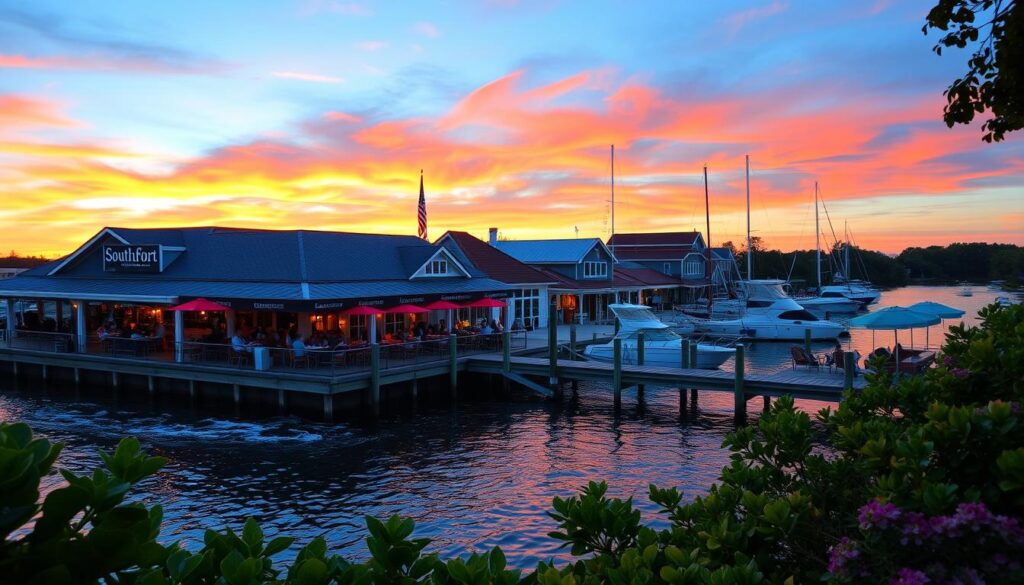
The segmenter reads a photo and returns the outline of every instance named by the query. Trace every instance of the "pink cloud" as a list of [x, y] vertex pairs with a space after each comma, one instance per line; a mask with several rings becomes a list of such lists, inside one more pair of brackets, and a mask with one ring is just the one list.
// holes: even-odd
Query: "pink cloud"
[[325, 112], [322, 117], [326, 120], [333, 121], [338, 121], [355, 123], [359, 123], [363, 120], [356, 116], [347, 113], [334, 111]]
[[723, 19], [723, 23], [730, 38], [735, 36], [746, 26], [754, 21], [766, 18], [783, 12], [787, 10], [789, 6], [788, 2], [784, 2], [779, 0], [775, 0], [769, 4], [733, 13]]
[[360, 50], [370, 52], [376, 51], [381, 49], [387, 46], [385, 42], [377, 40], [369, 40], [367, 41], [363, 41], [356, 43], [356, 47]]

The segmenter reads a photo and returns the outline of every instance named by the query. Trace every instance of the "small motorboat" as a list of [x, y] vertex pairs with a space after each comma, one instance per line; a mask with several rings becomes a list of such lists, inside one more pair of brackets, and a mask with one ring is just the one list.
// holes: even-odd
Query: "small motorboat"
[[963, 284], [960, 289], [956, 294], [962, 297], [973, 297], [973, 292], [972, 287], [968, 284]]
[[817, 297], [793, 298], [801, 307], [819, 314], [827, 313], [846, 314], [850, 314], [858, 312], [864, 305], [857, 301], [841, 296], [833, 297]]
[[1002, 307], [1009, 307], [1018, 304], [1018, 302], [1006, 296], [999, 296], [995, 298], [995, 303]]
[[[643, 335], [644, 365], [680, 368], [682, 361], [682, 337], [657, 318], [649, 307], [643, 305], [625, 304], [612, 304], [608, 307], [615, 315], [621, 325], [616, 338], [621, 340], [622, 364], [637, 364], [637, 349], [641, 333]], [[697, 369], [716, 369], [735, 355], [735, 348], [699, 343], [697, 349]], [[614, 340], [607, 343], [587, 346], [584, 351], [585, 357], [598, 361], [613, 362]]]
[[865, 306], [876, 303], [880, 300], [881, 293], [869, 285], [851, 281], [843, 284], [831, 285], [821, 287], [819, 297], [824, 298], [843, 298], [857, 302]]

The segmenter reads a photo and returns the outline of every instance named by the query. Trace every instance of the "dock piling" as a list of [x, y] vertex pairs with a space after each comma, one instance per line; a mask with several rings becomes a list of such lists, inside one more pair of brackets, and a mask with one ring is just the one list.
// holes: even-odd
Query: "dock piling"
[[47, 381], [49, 376], [48, 365], [44, 364], [42, 366], [42, 378], [44, 382]]
[[812, 351], [812, 343], [811, 345], [812, 338], [811, 329], [807, 328], [804, 332], [804, 347], [809, 356]]
[[[645, 358], [645, 350], [644, 335], [642, 331], [637, 334], [637, 356], [636, 361], [638, 366], [643, 366]], [[638, 393], [638, 397], [642, 397], [645, 390], [645, 384], [638, 384], [637, 389]]]
[[151, 396], [155, 393], [155, 380], [153, 376], [148, 376], [147, 383], [148, 391]]
[[73, 370], [74, 378], [74, 382], [76, 386], [80, 384], [81, 377], [80, 370], [79, 368], [74, 368]]
[[502, 338], [502, 368], [503, 372], [507, 373], [511, 371], [511, 333], [508, 331], [504, 331]]
[[853, 388], [857, 364], [856, 363], [856, 354], [851, 351], [846, 351], [844, 354], [844, 386], [843, 384], [844, 391], [852, 390]]
[[745, 367], [744, 360], [744, 344], [737, 344], [735, 358], [734, 408], [734, 415], [737, 422], [743, 424], [746, 420], [746, 398], [744, 386], [744, 371]]
[[613, 380], [614, 406], [618, 409], [621, 405], [622, 373], [622, 347], [620, 338], [615, 338], [613, 342]]
[[287, 405], [287, 394], [285, 390], [281, 389], [282, 390], [278, 390], [277, 397], [278, 407], [280, 412], [283, 413], [286, 411]]
[[450, 334], [449, 339], [449, 381], [451, 397], [453, 401], [457, 399], [457, 384], [458, 380], [457, 361], [457, 338], [455, 334]]
[[548, 347], [549, 369], [549, 386], [557, 397], [562, 392], [558, 383], [557, 364], [558, 351], [557, 336], [557, 324], [553, 316], [557, 315], [557, 304], [552, 302], [550, 308], [548, 322]]
[[115, 371], [111, 373], [112, 377], [112, 385], [115, 389], [119, 388], [120, 384], [120, 380], [119, 373]]
[[325, 394], [323, 398], [323, 404], [324, 418], [326, 422], [331, 422], [333, 419], [333, 395], [329, 394]]
[[575, 323], [570, 325], [570, 341], [569, 350], [570, 354], [569, 358], [572, 362], [576, 360], [576, 354], [577, 340], [576, 327]]
[[241, 392], [240, 385], [236, 384], [232, 384], [233, 401], [236, 408], [240, 406], [241, 400]]
[[371, 367], [370, 390], [371, 406], [374, 416], [379, 415], [380, 411], [380, 346], [375, 343], [370, 346], [370, 363]]

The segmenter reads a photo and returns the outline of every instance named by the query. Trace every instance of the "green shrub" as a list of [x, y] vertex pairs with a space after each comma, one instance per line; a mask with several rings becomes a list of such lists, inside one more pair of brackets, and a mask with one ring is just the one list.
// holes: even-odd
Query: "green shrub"
[[544, 561], [530, 574], [508, 569], [501, 549], [449, 560], [425, 552], [430, 540], [413, 538], [414, 522], [394, 516], [384, 522], [367, 517], [369, 560], [355, 563], [330, 553], [322, 537], [303, 546], [288, 567], [277, 567], [273, 558], [292, 546], [292, 538], [266, 540], [256, 521], [247, 520], [240, 535], [229, 529], [206, 532], [202, 548], [194, 552], [158, 541], [162, 509], [123, 502], [130, 489], [160, 468], [164, 459], [143, 455], [136, 439], [124, 439], [90, 477], [60, 471], [67, 484], [50, 492], [40, 504], [39, 481], [51, 472], [61, 447], [35, 437], [25, 424], [0, 424], [0, 583], [237, 584], [359, 585], [382, 584], [544, 585], [639, 584], [885, 583], [1024, 582], [1024, 427], [1021, 406], [1024, 389], [1024, 306], [984, 308], [980, 327], [955, 327], [949, 332], [938, 367], [919, 377], [893, 382], [887, 374], [872, 378], [864, 391], [846, 393], [838, 408], [822, 410], [813, 418], [782, 397], [752, 426], [740, 428], [724, 441], [732, 459], [711, 490], [687, 503], [677, 489], [651, 486], [649, 496], [670, 524], [658, 531], [644, 525], [632, 501], [606, 497], [608, 485], [592, 482], [570, 498], [555, 498], [551, 515], [559, 527], [548, 535], [564, 544], [578, 560], [563, 566]]

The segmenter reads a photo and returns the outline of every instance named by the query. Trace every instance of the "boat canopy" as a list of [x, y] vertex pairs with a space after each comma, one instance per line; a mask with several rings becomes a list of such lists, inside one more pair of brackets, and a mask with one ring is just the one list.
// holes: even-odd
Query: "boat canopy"
[[668, 329], [667, 325], [658, 319], [658, 317], [652, 312], [651, 308], [643, 305], [627, 304], [611, 304], [607, 307], [613, 312], [620, 323], [620, 336], [643, 330], [646, 334], [648, 330], [664, 329]]

